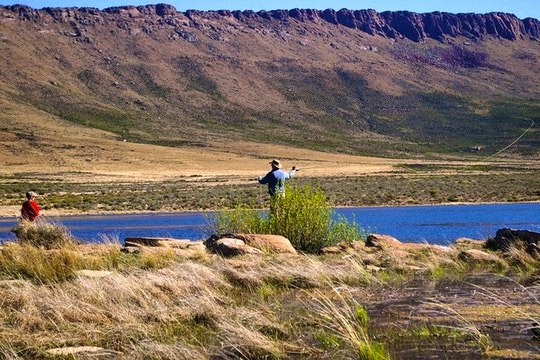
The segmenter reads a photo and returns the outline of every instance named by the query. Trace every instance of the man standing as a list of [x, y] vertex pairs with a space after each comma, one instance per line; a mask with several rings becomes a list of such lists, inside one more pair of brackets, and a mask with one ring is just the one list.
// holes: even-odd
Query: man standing
[[292, 167], [291, 171], [288, 172], [281, 169], [282, 166], [279, 160], [275, 159], [270, 162], [271, 167], [272, 167], [271, 171], [267, 173], [264, 177], [259, 177], [258, 180], [260, 184], [268, 184], [268, 193], [272, 196], [279, 194], [283, 194], [285, 187], [285, 180], [293, 177], [297, 170], [295, 166]]
[[39, 214], [40, 209], [38, 205], [35, 201], [35, 198], [36, 194], [32, 191], [30, 191], [26, 193], [26, 195], [27, 200], [22, 204], [21, 213], [21, 218], [24, 220], [30, 221], [34, 221], [37, 217]]

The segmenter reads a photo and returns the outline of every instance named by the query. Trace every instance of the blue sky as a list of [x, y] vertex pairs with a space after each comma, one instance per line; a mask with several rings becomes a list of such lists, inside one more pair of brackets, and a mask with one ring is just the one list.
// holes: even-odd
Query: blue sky
[[215, 0], [204, 1], [198, 0], [162, 0], [158, 1], [130, 0], [0, 0], [0, 5], [24, 4], [38, 9], [45, 7], [96, 7], [100, 9], [116, 6], [133, 5], [142, 5], [164, 3], [172, 5], [179, 11], [184, 11], [188, 9], [207, 10], [218, 10], [222, 9], [235, 10], [267, 10], [301, 8], [317, 9], [322, 10], [329, 8], [337, 10], [344, 8], [356, 10], [372, 8], [379, 12], [387, 10], [407, 10], [420, 13], [436, 11], [442, 11], [454, 13], [473, 12], [477, 13], [498, 12], [512, 13], [520, 18], [533, 17], [540, 20], [540, 0], [534, 0], [400, 0], [271, 0], [254, 0], [250, 1], [242, 0], [219, 1]]

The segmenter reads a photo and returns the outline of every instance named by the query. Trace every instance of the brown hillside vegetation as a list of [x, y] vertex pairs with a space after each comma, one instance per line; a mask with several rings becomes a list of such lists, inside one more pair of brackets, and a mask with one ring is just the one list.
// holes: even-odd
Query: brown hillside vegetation
[[[24, 112], [6, 104], [3, 108], [2, 116], [10, 120], [11, 126], [10, 133], [3, 133], [0, 157], [3, 167], [1, 171], [5, 174], [14, 173], [65, 173], [69, 178], [68, 173], [87, 173], [87, 181], [94, 181], [101, 175], [111, 178], [116, 177], [120, 180], [129, 178], [144, 179], [149, 176], [157, 180], [180, 176], [202, 175], [207, 176], [237, 176], [253, 178], [268, 169], [268, 160], [274, 157], [284, 159], [287, 163], [309, 168], [310, 175], [320, 175], [327, 171], [342, 175], [389, 171], [396, 160], [325, 153], [291, 147], [235, 141], [217, 140], [209, 147], [197, 147], [189, 146], [177, 148], [126, 142], [107, 132], [71, 124], [50, 115], [31, 110]], [[43, 121], [31, 121], [38, 118]]]

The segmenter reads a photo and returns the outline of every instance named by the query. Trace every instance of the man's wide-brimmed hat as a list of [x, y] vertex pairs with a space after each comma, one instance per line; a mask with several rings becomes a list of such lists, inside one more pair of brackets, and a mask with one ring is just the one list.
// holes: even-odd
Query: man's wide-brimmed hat
[[273, 159], [270, 163], [273, 167], [279, 168], [283, 167], [282, 166], [279, 160], [275, 159]]

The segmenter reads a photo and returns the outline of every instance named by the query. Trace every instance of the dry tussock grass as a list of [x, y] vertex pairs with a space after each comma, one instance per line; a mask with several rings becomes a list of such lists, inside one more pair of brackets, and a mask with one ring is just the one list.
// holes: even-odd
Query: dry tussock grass
[[24, 245], [30, 245], [47, 249], [51, 249], [62, 248], [70, 245], [74, 245], [75, 241], [70, 234], [68, 230], [65, 226], [44, 221], [39, 219], [34, 222], [24, 221], [19, 222], [12, 230], [16, 235], [18, 243]]
[[[269, 281], [277, 287], [267, 295], [273, 298], [290, 288], [294, 289], [299, 286], [320, 287], [321, 281], [333, 270], [313, 257], [278, 257], [270, 259], [253, 257], [232, 261], [216, 257], [211, 263], [175, 262], [172, 266], [162, 269], [115, 272], [109, 277], [91, 278], [79, 276], [70, 280], [46, 286], [28, 281], [13, 283], [4, 280], [0, 289], [0, 297], [4, 300], [0, 317], [11, 320], [2, 322], [0, 344], [5, 356], [9, 347], [21, 348], [29, 347], [38, 354], [49, 348], [71, 346], [99, 346], [131, 354], [156, 350], [164, 356], [180, 351], [201, 358], [215, 352], [225, 356], [249, 356], [255, 354], [265, 354], [272, 357], [281, 357], [284, 351], [300, 351], [298, 345], [288, 339], [292, 331], [287, 323], [282, 323], [274, 309], [258, 295], [257, 289]], [[245, 275], [259, 281], [243, 282], [238, 289], [238, 281], [230, 281], [233, 273], [240, 279], [239, 268], [252, 269]], [[202, 338], [181, 345], [183, 337], [193, 332], [203, 333]], [[14, 343], [13, 338], [24, 339]]]
[[[124, 358], [200, 359], [215, 356], [225, 358], [286, 358], [290, 356], [355, 356], [360, 351], [372, 351], [369, 332], [359, 326], [358, 304], [374, 296], [373, 291], [393, 276], [421, 274], [429, 276], [442, 266], [449, 268], [460, 266], [458, 256], [437, 251], [428, 251], [421, 247], [393, 252], [358, 247], [353, 251], [323, 256], [249, 255], [228, 259], [208, 254], [188, 260], [184, 257], [171, 256], [170, 249], [163, 249], [165, 255], [152, 252], [145, 256], [166, 256], [170, 261], [162, 267], [147, 267], [141, 255], [121, 255], [116, 244], [81, 247], [80, 258], [94, 258], [86, 263], [82, 260], [74, 265], [76, 269], [85, 268], [85, 264], [99, 265], [96, 258], [100, 253], [107, 257], [125, 257], [109, 276], [96, 278], [78, 275], [46, 283], [20, 278], [14, 282], [4, 271], [0, 283], [0, 355], [13, 359], [43, 356], [48, 349], [72, 346], [94, 346], [120, 352]], [[338, 339], [339, 349], [323, 347], [314, 335]], [[14, 244], [7, 247], [14, 251], [26, 251], [24, 247]], [[422, 263], [422, 268], [410, 268], [414, 259]], [[383, 270], [369, 270], [367, 265], [378, 266]], [[45, 254], [54, 251], [35, 248]], [[100, 265], [111, 264], [109, 259]]]

